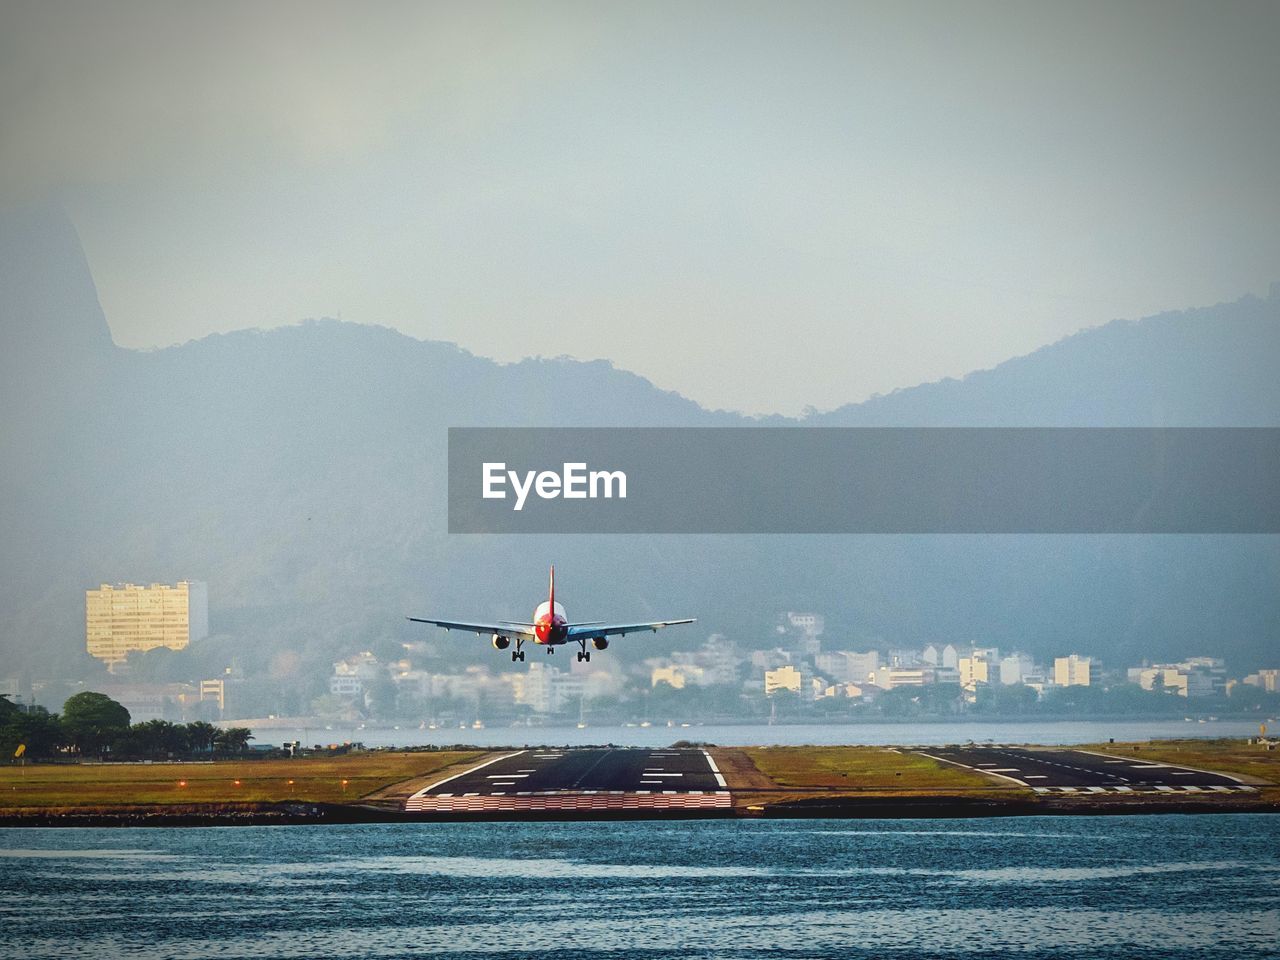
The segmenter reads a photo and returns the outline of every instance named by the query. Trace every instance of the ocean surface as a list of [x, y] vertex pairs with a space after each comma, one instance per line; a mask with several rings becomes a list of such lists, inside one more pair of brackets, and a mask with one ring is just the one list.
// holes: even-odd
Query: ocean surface
[[1263, 815], [1052, 817], [947, 821], [734, 821], [387, 825], [158, 829], [0, 829], [0, 956], [4, 958], [399, 958], [428, 956], [575, 958], [919, 958], [1012, 956], [1028, 958], [1275, 958], [1280, 950], [1280, 818]]
[[[551, 727], [505, 726], [436, 728], [326, 725], [304, 726], [252, 726], [257, 745], [299, 740], [306, 746], [359, 741], [371, 747], [468, 744], [487, 747], [520, 746], [535, 744], [578, 746], [606, 743], [640, 747], [668, 746], [681, 738], [725, 746], [778, 745], [938, 745], [984, 742], [1054, 745], [1133, 740], [1164, 739], [1187, 737], [1243, 737], [1259, 735], [1258, 722], [1243, 720], [1194, 721], [1126, 719], [1122, 720], [920, 722], [832, 724], [653, 725], [648, 727], [596, 725]], [[1273, 719], [1268, 728], [1280, 729]]]

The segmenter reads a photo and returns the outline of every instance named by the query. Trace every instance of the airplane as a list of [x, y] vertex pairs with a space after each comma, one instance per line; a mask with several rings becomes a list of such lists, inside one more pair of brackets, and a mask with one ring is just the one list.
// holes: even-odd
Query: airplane
[[579, 662], [590, 661], [589, 642], [597, 651], [608, 648], [610, 636], [645, 631], [655, 631], [668, 626], [693, 623], [696, 619], [682, 619], [642, 623], [611, 624], [601, 621], [571, 623], [567, 621], [564, 607], [555, 600], [554, 564], [550, 571], [549, 598], [536, 607], [531, 622], [500, 621], [496, 623], [474, 623], [407, 617], [412, 622], [431, 624], [450, 630], [459, 630], [492, 635], [492, 644], [496, 650], [505, 650], [514, 642], [515, 648], [511, 653], [512, 661], [525, 661], [525, 652], [521, 649], [526, 640], [547, 647], [548, 654], [554, 653], [556, 646], [576, 642], [581, 647], [576, 656]]

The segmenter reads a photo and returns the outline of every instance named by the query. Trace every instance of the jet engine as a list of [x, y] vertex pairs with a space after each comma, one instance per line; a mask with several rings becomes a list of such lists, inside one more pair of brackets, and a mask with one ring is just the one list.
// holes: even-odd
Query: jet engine
[[502, 634], [494, 634], [492, 638], [492, 644], [495, 649], [500, 650], [505, 650], [510, 644], [510, 639]]
[[603, 636], [593, 638], [592, 643], [596, 650], [604, 650], [608, 647], [609, 643], [608, 639]]

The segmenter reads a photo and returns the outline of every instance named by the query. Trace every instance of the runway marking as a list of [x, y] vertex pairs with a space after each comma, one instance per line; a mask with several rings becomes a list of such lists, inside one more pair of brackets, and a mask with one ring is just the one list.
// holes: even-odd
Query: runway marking
[[498, 762], [518, 756], [526, 752], [522, 750], [498, 756], [461, 772], [431, 784], [409, 798], [411, 800], [416, 797], [424, 795], [429, 791], [452, 781]]
[[[652, 764], [662, 756], [680, 758], [685, 764], [694, 751], [666, 751], [661, 754], [649, 752], [638, 754], [647, 764], [634, 782], [639, 789], [617, 790], [590, 790], [582, 788], [586, 774], [577, 777], [573, 784], [566, 782], [554, 789], [537, 790], [519, 789], [535, 772], [545, 777], [548, 767], [540, 761], [550, 762], [568, 756], [569, 752], [531, 753], [527, 749], [494, 756], [447, 779], [452, 780], [467, 776], [485, 780], [484, 786], [464, 792], [439, 788], [445, 779], [419, 791], [404, 802], [404, 809], [409, 812], [522, 811], [623, 811], [635, 809], [684, 810], [724, 810], [732, 807], [732, 796], [713, 758], [705, 750], [701, 750], [718, 789], [692, 790], [683, 785], [688, 777], [706, 777], [708, 772], [672, 771]], [[518, 768], [518, 773], [479, 774], [486, 766], [522, 755], [536, 763], [534, 767]]]
[[717, 782], [718, 786], [727, 788], [727, 784], [713, 757], [704, 749], [702, 752]]
[[1024, 779], [1047, 779], [1047, 775], [1025, 775]]

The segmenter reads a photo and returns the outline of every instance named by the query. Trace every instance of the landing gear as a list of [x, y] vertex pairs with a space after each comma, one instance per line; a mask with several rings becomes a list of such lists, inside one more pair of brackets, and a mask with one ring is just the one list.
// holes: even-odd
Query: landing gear
[[587, 649], [587, 639], [584, 638], [578, 641], [581, 648], [577, 655], [577, 662], [590, 662], [590, 653]]
[[519, 661], [522, 662], [525, 660], [525, 654], [521, 649], [523, 642], [523, 638], [517, 638], [515, 642], [516, 646], [516, 649], [512, 651], [511, 656], [513, 662]]

